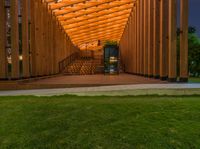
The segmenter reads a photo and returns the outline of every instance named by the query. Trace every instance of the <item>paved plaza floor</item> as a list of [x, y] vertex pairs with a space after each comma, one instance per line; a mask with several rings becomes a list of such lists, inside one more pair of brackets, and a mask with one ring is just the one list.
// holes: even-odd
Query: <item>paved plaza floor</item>
[[50, 77], [47, 78], [26, 80], [20, 81], [8, 81], [0, 82], [0, 90], [14, 90], [33, 89], [62, 88], [81, 87], [101, 86], [114, 85], [118, 85], [137, 84], [153, 84], [168, 83], [166, 82], [158, 80], [160, 79], [147, 78], [145, 77], [128, 74], [112, 75], [106, 75], [101, 74], [97, 75], [74, 75], [72, 76], [62, 75]]

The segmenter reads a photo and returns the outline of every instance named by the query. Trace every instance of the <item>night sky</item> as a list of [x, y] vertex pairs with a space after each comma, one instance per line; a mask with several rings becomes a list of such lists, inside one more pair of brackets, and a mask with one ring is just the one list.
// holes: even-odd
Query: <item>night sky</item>
[[190, 4], [189, 5], [190, 9], [189, 7], [190, 11], [189, 16], [189, 25], [191, 26], [195, 26], [198, 32], [199, 37], [200, 35], [200, 0], [189, 0]]

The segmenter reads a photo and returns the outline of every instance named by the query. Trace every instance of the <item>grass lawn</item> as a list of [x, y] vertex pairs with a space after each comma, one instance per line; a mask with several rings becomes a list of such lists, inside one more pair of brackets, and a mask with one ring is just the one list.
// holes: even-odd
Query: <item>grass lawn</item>
[[200, 77], [191, 77], [190, 79], [189, 77], [189, 82], [194, 83], [200, 83]]
[[47, 148], [56, 149], [128, 149], [200, 149], [200, 96], [170, 97], [149, 96], [127, 97], [82, 97], [70, 96], [48, 97], [32, 97], [0, 97], [0, 148], [21, 149], [25, 148], [28, 149], [43, 149]]

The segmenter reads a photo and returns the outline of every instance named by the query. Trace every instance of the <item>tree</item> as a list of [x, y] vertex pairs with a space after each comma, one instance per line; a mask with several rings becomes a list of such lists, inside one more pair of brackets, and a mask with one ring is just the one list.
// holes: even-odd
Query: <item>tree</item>
[[[196, 76], [194, 77], [200, 76], [200, 38], [197, 36], [196, 29], [195, 27], [189, 27], [188, 32], [189, 32], [188, 37], [188, 58], [189, 70], [189, 74], [192, 76]], [[177, 39], [178, 43], [177, 41], [178, 57], [178, 67], [179, 65], [178, 69], [179, 71], [180, 64], [179, 66], [180, 62], [179, 60], [180, 58], [180, 29], [177, 29]]]

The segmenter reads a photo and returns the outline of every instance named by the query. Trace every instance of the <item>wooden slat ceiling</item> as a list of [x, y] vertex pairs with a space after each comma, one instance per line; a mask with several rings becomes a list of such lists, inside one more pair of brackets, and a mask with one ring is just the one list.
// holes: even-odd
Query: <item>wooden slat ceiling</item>
[[49, 8], [56, 17], [62, 27], [69, 36], [75, 45], [82, 49], [89, 45], [93, 47], [99, 41], [103, 42], [107, 40], [115, 40], [119, 41], [121, 37], [129, 17], [131, 11], [136, 0], [43, 0], [43, 2], [48, 3]]

